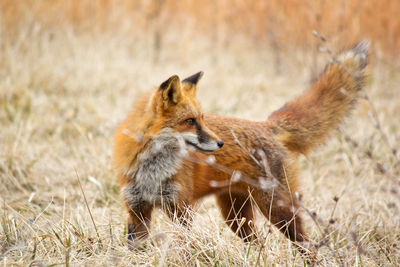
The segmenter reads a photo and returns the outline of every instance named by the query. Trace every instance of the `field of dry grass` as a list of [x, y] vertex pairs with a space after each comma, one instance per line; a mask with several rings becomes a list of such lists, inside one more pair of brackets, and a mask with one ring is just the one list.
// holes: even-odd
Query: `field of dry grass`
[[[157, 85], [173, 74], [185, 77], [203, 69], [205, 73], [200, 86], [198, 97], [204, 111], [261, 121], [286, 101], [298, 95], [310, 85], [310, 81], [328, 60], [328, 55], [318, 52], [315, 46], [281, 52], [277, 63], [276, 50], [255, 44], [241, 36], [224, 45], [206, 37], [186, 34], [189, 26], [165, 34], [162, 48], [154, 50], [153, 30], [131, 39], [125, 32], [105, 31], [97, 34], [81, 32], [67, 25], [57, 28], [43, 28], [34, 20], [30, 23], [22, 24], [11, 33], [2, 25], [0, 34], [0, 263], [4, 266], [111, 266], [143, 265], [152, 266], [238, 266], [303, 265], [304, 261], [293, 246], [260, 215], [257, 225], [264, 238], [263, 244], [244, 244], [226, 226], [212, 198], [207, 199], [195, 209], [193, 226], [189, 229], [171, 222], [162, 212], [155, 213], [150, 237], [144, 249], [130, 252], [126, 244], [125, 213], [120, 202], [111, 162], [113, 133], [139, 95]], [[398, 266], [400, 262], [400, 151], [396, 151], [400, 144], [400, 78], [398, 65], [381, 60], [379, 48], [372, 43], [372, 57], [366, 89], [370, 102], [362, 97], [353, 113], [327, 143], [309, 156], [301, 159], [301, 186], [307, 230], [318, 249], [319, 264], [329, 266]], [[186, 42], [177, 41], [183, 33]]]

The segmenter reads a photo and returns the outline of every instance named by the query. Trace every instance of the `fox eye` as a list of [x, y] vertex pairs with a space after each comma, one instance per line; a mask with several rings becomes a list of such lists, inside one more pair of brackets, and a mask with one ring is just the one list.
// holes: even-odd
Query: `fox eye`
[[188, 125], [192, 126], [196, 124], [196, 120], [193, 118], [188, 118], [190, 119], [186, 119], [185, 121]]

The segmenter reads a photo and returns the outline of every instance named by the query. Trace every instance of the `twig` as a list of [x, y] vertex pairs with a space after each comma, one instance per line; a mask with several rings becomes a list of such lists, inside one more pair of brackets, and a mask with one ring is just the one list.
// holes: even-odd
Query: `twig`
[[75, 168], [75, 171], [76, 175], [82, 194], [84, 198], [85, 202], [85, 203], [91, 218], [93, 224], [98, 238], [98, 241], [101, 247], [102, 244], [98, 230], [92, 214], [86, 198], [83, 188], [80, 181], [80, 178], [76, 170]]

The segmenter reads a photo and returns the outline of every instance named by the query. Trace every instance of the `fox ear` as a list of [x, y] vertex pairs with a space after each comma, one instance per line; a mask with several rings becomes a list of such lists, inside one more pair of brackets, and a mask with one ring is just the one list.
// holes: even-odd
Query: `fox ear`
[[169, 79], [165, 81], [160, 85], [159, 89], [161, 92], [162, 101], [164, 105], [164, 108], [167, 108], [172, 105], [176, 105], [180, 100], [182, 95], [181, 90], [181, 85], [179, 77], [176, 75], [172, 75]]
[[204, 73], [205, 72], [201, 71], [188, 77], [183, 80], [182, 83], [186, 85], [185, 88], [187, 88], [187, 91], [191, 91], [196, 92], [197, 87], [198, 83], [202, 77]]
[[202, 71], [199, 72], [186, 78], [181, 82], [184, 83], [188, 83], [193, 85], [197, 85], [199, 81], [202, 77], [204, 74], [204, 72]]

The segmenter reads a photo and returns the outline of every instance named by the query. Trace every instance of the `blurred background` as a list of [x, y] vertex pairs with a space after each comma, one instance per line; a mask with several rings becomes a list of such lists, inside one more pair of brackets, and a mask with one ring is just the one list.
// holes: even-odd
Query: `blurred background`
[[[256, 0], [248, 1], [238, 0], [230, 1], [226, 0], [204, 1], [200, 2], [190, 1], [157, 0], [149, 1], [105, 0], [91, 1], [87, 0], [79, 1], [21, 1], [3, 0], [1, 4], [1, 19], [3, 33], [12, 34], [28, 24], [38, 26], [43, 30], [54, 30], [70, 27], [80, 33], [100, 34], [106, 32], [123, 35], [133, 39], [150, 39], [155, 49], [161, 49], [169, 44], [183, 44], [197, 38], [205, 38], [220, 46], [232, 46], [235, 39], [244, 38], [251, 43], [282, 49], [305, 48], [313, 41], [309, 33], [314, 29], [335, 37], [340, 43], [357, 41], [361, 38], [368, 38], [385, 53], [399, 52], [400, 19], [399, 14], [400, 2], [393, 0], [383, 2], [354, 0], [329, 1], [319, 0], [307, 3], [297, 0], [279, 1], [275, 0], [267, 1]], [[170, 36], [181, 37], [174, 42]]]
[[[187, 1], [157, 0], [148, 1], [100, 0], [64, 1], [60, 0], [44, 1], [23, 1], [1, 0], [0, 5], [0, 35], [3, 52], [0, 56], [0, 68], [4, 71], [30, 66], [32, 71], [23, 73], [13, 84], [24, 82], [39, 83], [44, 82], [52, 93], [76, 87], [90, 91], [93, 87], [116, 88], [125, 88], [127, 93], [140, 92], [158, 84], [173, 74], [184, 76], [203, 70], [206, 74], [206, 87], [226, 87], [226, 77], [235, 85], [269, 92], [268, 88], [275, 88], [275, 82], [288, 77], [289, 73], [296, 74], [300, 78], [292, 85], [301, 87], [315, 80], [327, 59], [320, 50], [321, 41], [311, 33], [315, 30], [327, 38], [325, 46], [336, 52], [363, 39], [371, 41], [371, 60], [378, 69], [384, 69], [386, 74], [392, 77], [399, 67], [400, 40], [400, 2], [396, 0], [381, 1], [365, 0], [316, 1], [308, 2], [297, 0], [245, 1], [241, 0]], [[15, 88], [15, 92], [1, 93], [3, 100], [18, 97], [22, 93]], [[257, 107], [254, 113], [256, 119], [265, 118], [265, 113], [260, 118]], [[233, 110], [236, 102], [229, 103], [223, 102]], [[21, 62], [20, 67], [15, 64], [9, 65], [8, 62]], [[273, 80], [270, 85], [265, 83], [264, 79]], [[210, 107], [212, 112], [219, 107]], [[73, 64], [79, 64], [79, 68], [74, 68]], [[9, 75], [6, 80], [14, 79]]]
[[[322, 71], [329, 58], [326, 47], [335, 53], [363, 39], [371, 41], [369, 76], [366, 91], [370, 101], [363, 96], [352, 115], [325, 145], [300, 162], [302, 172], [301, 181], [304, 202], [315, 214], [319, 227], [306, 215], [307, 229], [312, 239], [322, 244], [321, 256], [327, 263], [355, 265], [360, 263], [372, 266], [399, 263], [400, 193], [399, 175], [400, 117], [400, 0], [348, 0], [329, 1], [275, 0], [206, 0], [200, 1], [140, 0], [0, 0], [0, 168], [0, 259], [4, 265], [53, 264], [98, 265], [102, 262], [112, 265], [163, 263], [177, 266], [210, 265], [241, 265], [245, 262], [255, 265], [260, 259], [268, 265], [294, 265], [302, 260], [292, 252], [289, 242], [278, 234], [270, 235], [275, 229], [264, 220], [259, 221], [269, 244], [258, 251], [256, 246], [250, 249], [232, 234], [221, 218], [212, 198], [207, 200], [199, 207], [193, 228], [189, 230], [173, 224], [159, 212], [154, 216], [153, 234], [161, 233], [161, 243], [153, 242], [147, 251], [132, 253], [126, 248], [124, 216], [111, 162], [112, 138], [118, 123], [123, 120], [139, 96], [174, 74], [183, 78], [201, 70], [205, 72], [197, 95], [205, 112], [263, 121], [274, 110], [309, 87]], [[327, 38], [325, 43], [311, 33], [315, 30]], [[79, 177], [88, 202], [86, 206], [77, 178]], [[93, 214], [94, 224], [88, 217], [88, 207]]]
[[[315, 30], [324, 34], [336, 45], [351, 44], [363, 38], [371, 41], [379, 58], [391, 63], [398, 58], [392, 56], [398, 54], [400, 49], [400, 2], [396, 0], [381, 1], [365, 0], [347, 0], [331, 1], [319, 0], [308, 2], [298, 0], [272, 1], [254, 0], [249, 1], [237, 0], [174, 1], [169, 0], [135, 1], [122, 0], [70, 1], [55, 0], [49, 1], [22, 1], [2, 0], [1, 5], [1, 33], [4, 38], [14, 38], [22, 30], [28, 35], [40, 32], [52, 33], [69, 30], [79, 35], [83, 34], [94, 36], [109, 34], [128, 40], [134, 44], [132, 50], [140, 47], [156, 61], [167, 57], [168, 48], [175, 48], [176, 56], [183, 57], [185, 53], [206, 51], [217, 54], [217, 49], [268, 49], [274, 51], [277, 57], [273, 62], [278, 70], [281, 56], [291, 51], [314, 50], [316, 41], [310, 31]], [[212, 55], [217, 59], [218, 55]]]

